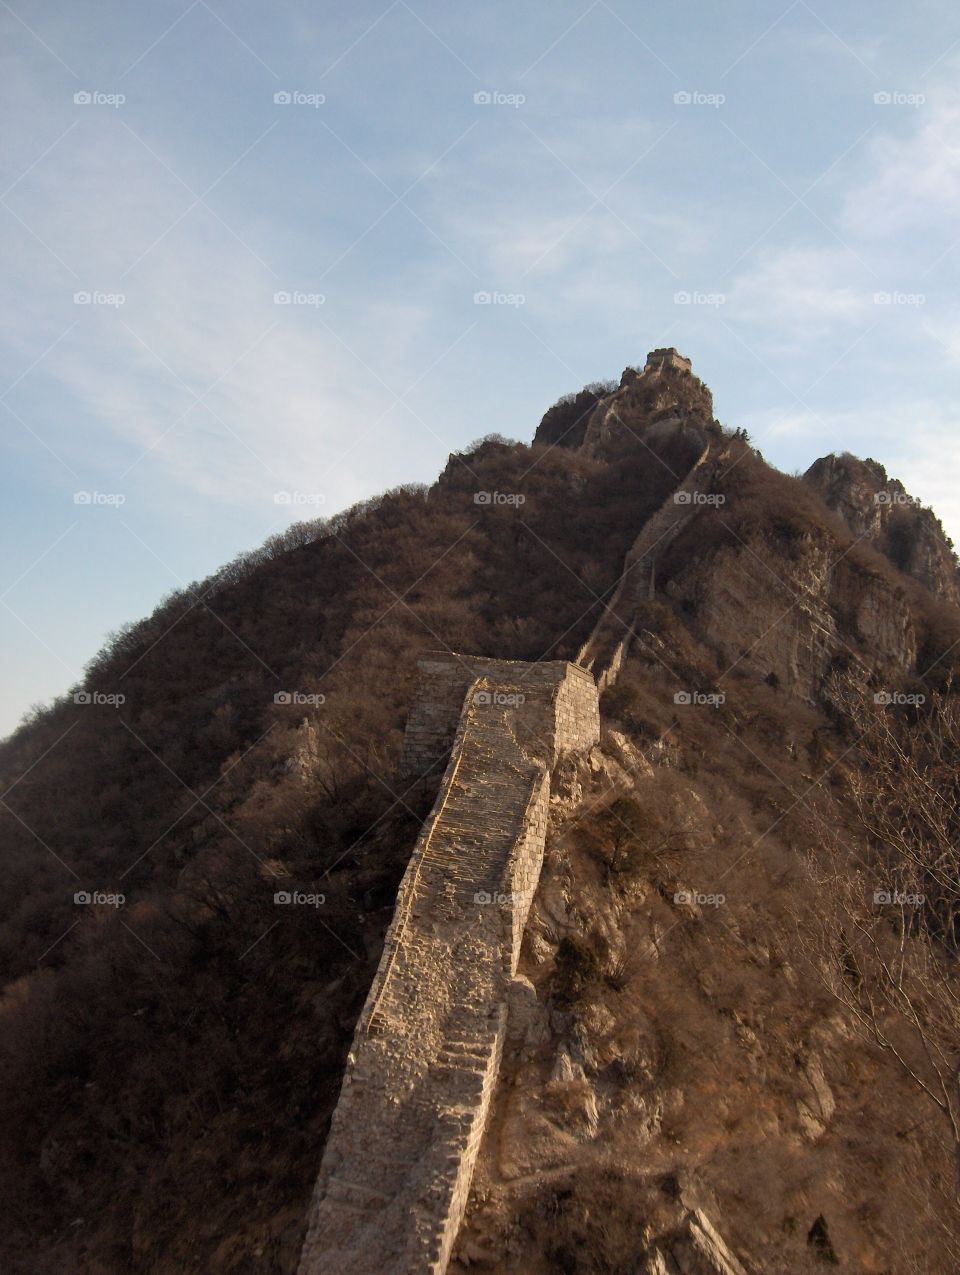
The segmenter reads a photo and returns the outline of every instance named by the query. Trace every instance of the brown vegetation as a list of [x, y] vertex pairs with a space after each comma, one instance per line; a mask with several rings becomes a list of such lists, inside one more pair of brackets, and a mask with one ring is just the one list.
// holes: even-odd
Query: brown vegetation
[[[395, 773], [418, 655], [437, 648], [515, 659], [572, 658], [590, 630], [643, 523], [669, 494], [690, 448], [656, 457], [623, 435], [604, 464], [571, 447], [607, 386], [594, 386], [551, 409], [532, 448], [491, 436], [451, 460], [434, 486], [401, 488], [326, 521], [298, 525], [119, 632], [89, 666], [82, 690], [126, 696], [119, 706], [58, 700], [0, 746], [2, 861], [0, 1094], [3, 1269], [15, 1272], [292, 1272], [309, 1196], [352, 1031], [376, 964], [398, 881], [440, 776], [409, 784]], [[807, 486], [769, 470], [741, 438], [724, 437], [731, 458], [716, 482], [727, 503], [703, 509], [656, 563], [657, 601], [646, 604], [634, 652], [603, 702], [604, 717], [646, 760], [633, 784], [596, 775], [549, 862], [531, 943], [546, 945], [529, 973], [562, 1028], [533, 1062], [549, 1078], [558, 1041], [582, 1051], [588, 1086], [597, 1088], [609, 1155], [575, 1161], [580, 1178], [521, 1191], [515, 1203], [516, 1270], [623, 1270], [643, 1249], [643, 1228], [671, 1224], [671, 1180], [716, 1192], [740, 1244], [803, 1271], [820, 1212], [833, 1245], [869, 1270], [886, 1243], [891, 1271], [936, 1270], [931, 1245], [957, 1243], [952, 1224], [941, 1220], [943, 1140], [919, 1113], [887, 1124], [874, 1102], [908, 1103], [916, 1085], [876, 1033], [845, 1042], [836, 991], [817, 964], [838, 951], [800, 943], [796, 902], [810, 888], [809, 851], [827, 845], [806, 796], [816, 787], [839, 834], [892, 845], [899, 865], [922, 853], [939, 933], [920, 934], [931, 962], [910, 964], [911, 977], [952, 974], [955, 909], [944, 808], [899, 792], [921, 841], [896, 842], [893, 812], [878, 824], [868, 780], [896, 788], [900, 774], [847, 747], [858, 724], [835, 694], [802, 703], [764, 669], [728, 666], [710, 632], [699, 631], [696, 588], [674, 600], [669, 587], [683, 573], [706, 582], [721, 551], [751, 552], [786, 573], [815, 546], [844, 563], [849, 596], [875, 578], [900, 599], [919, 635], [919, 655], [898, 684], [938, 694], [951, 721], [959, 616], [898, 570], [898, 554], [862, 544]], [[821, 1031], [840, 1113], [820, 1144], [803, 1131], [801, 1057]], [[932, 1039], [949, 1076], [958, 1039], [947, 1005], [922, 985], [910, 1005], [937, 1006], [926, 1037], [906, 1046], [914, 1071]], [[897, 757], [923, 784], [956, 754], [953, 734], [938, 762], [921, 729]], [[897, 995], [874, 944], [853, 955], [888, 1008]], [[593, 1118], [579, 1079], [550, 1092], [588, 1130]], [[711, 692], [724, 678], [725, 704], [676, 710], [676, 690]], [[816, 868], [853, 889], [857, 870], [832, 851]], [[867, 646], [854, 614], [836, 613], [838, 632], [854, 654]], [[123, 892], [123, 907], [73, 904], [78, 890]], [[625, 375], [631, 429], [642, 424], [646, 391]], [[686, 908], [674, 896], [723, 890], [728, 907]], [[319, 907], [275, 905], [275, 891], [324, 894]], [[914, 1208], [897, 1237], [877, 1212]], [[846, 1184], [849, 1207], [815, 1183], [826, 1176]], [[920, 952], [913, 923], [884, 936]], [[932, 1203], [909, 1195], [925, 1164]], [[703, 390], [679, 383], [703, 424]], [[924, 1079], [956, 1114], [932, 1070]], [[758, 600], [777, 587], [757, 572]], [[477, 492], [525, 499], [476, 503]], [[277, 704], [278, 691], [315, 699]]]

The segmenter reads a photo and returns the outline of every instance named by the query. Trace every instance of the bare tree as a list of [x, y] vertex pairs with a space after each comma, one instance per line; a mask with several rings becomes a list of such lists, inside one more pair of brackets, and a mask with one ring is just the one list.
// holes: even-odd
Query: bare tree
[[952, 695], [897, 696], [863, 691], [848, 679], [834, 685], [831, 698], [855, 741], [844, 776], [845, 799], [839, 804], [822, 794], [814, 817], [818, 846], [807, 857], [817, 901], [801, 921], [810, 952], [832, 993], [938, 1111], [949, 1128], [960, 1185], [960, 989], [957, 924], [960, 917], [960, 707]]

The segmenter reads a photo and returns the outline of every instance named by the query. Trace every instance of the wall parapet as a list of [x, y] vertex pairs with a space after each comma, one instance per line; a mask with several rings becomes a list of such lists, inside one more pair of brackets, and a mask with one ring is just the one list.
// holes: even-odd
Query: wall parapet
[[379, 965], [358, 1023], [319, 1172], [298, 1275], [424, 1275], [443, 1275], [463, 1214], [497, 1076], [504, 1037], [510, 981], [516, 969], [523, 932], [543, 862], [552, 771], [561, 753], [590, 748], [600, 740], [597, 688], [589, 672], [565, 661], [526, 663], [440, 653], [420, 662], [420, 694], [409, 715], [409, 759], [450, 754], [434, 806], [422, 829], [401, 885]]

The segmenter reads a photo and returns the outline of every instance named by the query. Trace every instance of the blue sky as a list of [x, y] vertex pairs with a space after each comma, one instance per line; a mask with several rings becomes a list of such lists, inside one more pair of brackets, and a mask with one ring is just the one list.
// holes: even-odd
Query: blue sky
[[0, 731], [12, 729], [26, 708], [71, 686], [108, 632], [295, 519], [333, 511], [399, 482], [432, 480], [451, 451], [492, 430], [529, 441], [543, 411], [562, 393], [619, 373], [656, 345], [677, 345], [712, 388], [721, 421], [746, 427], [769, 460], [789, 471], [843, 448], [880, 459], [959, 536], [957, 372], [960, 364], [960, 10], [950, 3], [770, 3], [636, 5], [625, 0], [527, 3], [360, 0], [352, 5], [155, 0], [152, 4], [0, 2], [3, 130], [0, 225], [6, 285], [0, 328], [0, 416], [4, 436]]

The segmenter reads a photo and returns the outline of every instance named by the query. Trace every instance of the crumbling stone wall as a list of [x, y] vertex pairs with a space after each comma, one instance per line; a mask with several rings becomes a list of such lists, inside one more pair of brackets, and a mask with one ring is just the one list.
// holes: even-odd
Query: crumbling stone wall
[[419, 679], [415, 699], [408, 716], [399, 771], [404, 778], [424, 775], [448, 756], [460, 721], [465, 693], [475, 678], [485, 676], [498, 684], [517, 681], [517, 693], [525, 695], [545, 686], [560, 687], [564, 697], [564, 718], [560, 728], [564, 749], [574, 749], [581, 746], [568, 737], [584, 714], [589, 717], [590, 701], [594, 694], [593, 679], [579, 680], [573, 672], [567, 677], [558, 677], [558, 668], [570, 668], [562, 661], [525, 662], [438, 652], [418, 661]]
[[652, 594], [652, 580], [657, 552], [662, 553], [696, 513], [695, 495], [700, 487], [708, 485], [718, 462], [715, 445], [705, 441], [703, 450], [681, 482], [644, 526], [626, 557], [623, 572], [612, 597], [577, 657], [577, 664], [591, 672], [601, 692], [614, 683], [633, 639], [633, 623], [639, 602]]
[[669, 367], [688, 372], [692, 372], [692, 364], [690, 359], [682, 355], [673, 347], [655, 349], [648, 353], [645, 366], [646, 371], [656, 370], [663, 367]]
[[450, 754], [435, 805], [423, 828], [403, 880], [379, 967], [358, 1023], [320, 1169], [299, 1275], [443, 1275], [463, 1213], [499, 1067], [505, 1033], [510, 983], [517, 967], [521, 938], [543, 861], [552, 770], [563, 752], [587, 749], [599, 740], [598, 696], [589, 672], [562, 660], [530, 664], [445, 654], [422, 661], [420, 693], [410, 715], [405, 757], [412, 768]]

